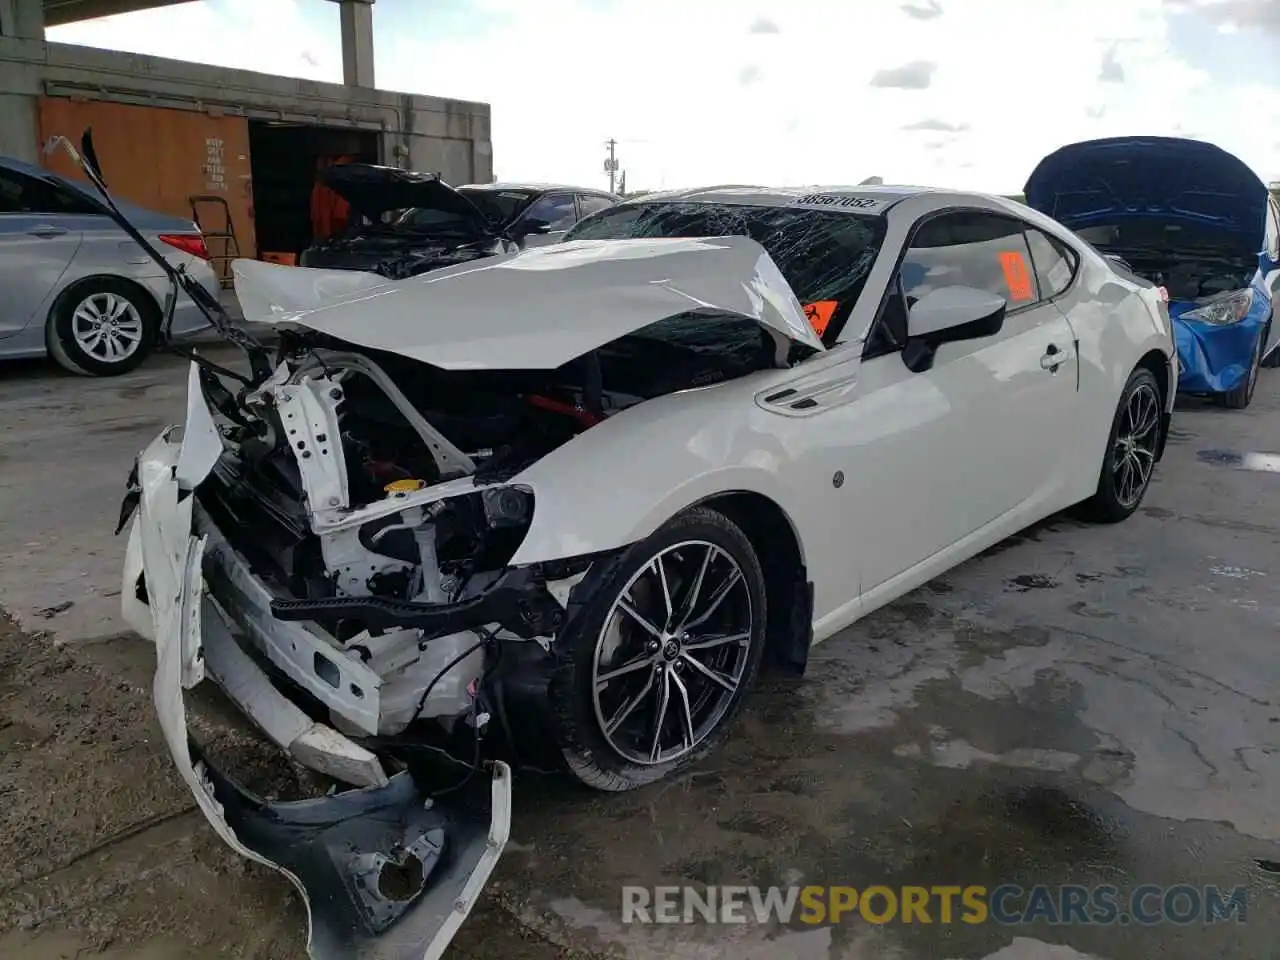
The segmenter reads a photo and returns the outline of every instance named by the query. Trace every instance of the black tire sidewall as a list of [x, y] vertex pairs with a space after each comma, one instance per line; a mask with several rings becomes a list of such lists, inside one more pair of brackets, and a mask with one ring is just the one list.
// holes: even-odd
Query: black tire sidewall
[[[764, 647], [767, 617], [764, 576], [756, 553], [746, 535], [726, 517], [708, 508], [696, 507], [683, 511], [645, 540], [639, 541], [611, 562], [593, 569], [575, 591], [575, 598], [584, 597], [581, 607], [571, 615], [556, 642], [558, 665], [549, 686], [551, 724], [563, 757], [571, 773], [588, 786], [609, 791], [630, 790], [658, 780], [704, 757], [722, 741], [742, 708], [743, 699], [758, 675]], [[741, 568], [753, 608], [752, 636], [742, 680], [717, 728], [692, 751], [667, 763], [651, 765], [636, 764], [617, 753], [606, 740], [595, 716], [592, 689], [592, 669], [598, 637], [614, 601], [630, 578], [665, 547], [690, 539], [707, 540], [728, 553]]]
[[1123, 505], [1117, 496], [1112, 454], [1121, 422], [1122, 415], [1130, 399], [1140, 384], [1148, 383], [1163, 403], [1167, 402], [1153, 373], [1144, 367], [1139, 367], [1133, 371], [1125, 385], [1114, 412], [1101, 467], [1097, 491], [1087, 506], [1094, 518], [1107, 522], [1115, 522], [1125, 519], [1136, 511], [1144, 500], [1151, 481], [1150, 475], [1141, 494], [1131, 506]]
[[[144, 362], [153, 350], [158, 332], [160, 318], [158, 309], [148, 293], [132, 282], [112, 277], [95, 277], [78, 281], [60, 294], [51, 310], [48, 328], [49, 351], [53, 358], [73, 372], [95, 376], [115, 376], [129, 372]], [[136, 350], [125, 360], [115, 363], [106, 362], [86, 353], [75, 340], [72, 329], [74, 311], [87, 297], [107, 292], [126, 298], [137, 310], [143, 325], [143, 337]]]

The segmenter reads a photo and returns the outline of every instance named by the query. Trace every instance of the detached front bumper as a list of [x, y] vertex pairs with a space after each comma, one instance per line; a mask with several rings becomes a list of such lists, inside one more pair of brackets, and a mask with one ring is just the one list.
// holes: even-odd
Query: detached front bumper
[[[204, 589], [203, 560], [211, 541], [207, 532], [193, 534], [194, 486], [212, 464], [203, 445], [199, 417], [188, 416], [186, 450], [173, 428], [156, 439], [139, 458], [131, 496], [138, 505], [130, 531], [122, 592], [124, 615], [132, 626], [155, 643], [157, 659], [153, 695], [162, 731], [179, 772], [211, 826], [236, 851], [283, 874], [300, 890], [308, 909], [310, 956], [317, 960], [439, 958], [469, 912], [501, 854], [509, 834], [511, 789], [509, 768], [495, 762], [489, 805], [433, 802], [406, 771], [387, 776], [377, 758], [331, 728], [314, 722], [282, 695], [238, 643], [227, 619]], [[271, 803], [255, 797], [210, 765], [188, 733], [184, 692], [208, 678], [217, 683], [276, 743], [306, 765], [364, 786], [324, 798]]]

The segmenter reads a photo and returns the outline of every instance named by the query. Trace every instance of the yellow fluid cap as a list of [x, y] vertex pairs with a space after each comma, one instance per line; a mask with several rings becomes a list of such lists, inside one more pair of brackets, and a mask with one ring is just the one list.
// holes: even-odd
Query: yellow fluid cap
[[384, 490], [387, 494], [400, 494], [409, 493], [423, 489], [426, 485], [424, 481], [420, 479], [402, 479], [391, 482], [385, 485]]

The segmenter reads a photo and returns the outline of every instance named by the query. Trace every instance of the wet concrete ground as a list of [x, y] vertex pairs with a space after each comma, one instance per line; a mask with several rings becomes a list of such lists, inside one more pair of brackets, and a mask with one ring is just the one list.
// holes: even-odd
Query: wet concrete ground
[[[1280, 932], [1280, 659], [1275, 655], [1280, 613], [1280, 477], [1244, 455], [1280, 453], [1280, 373], [1264, 371], [1255, 405], [1240, 413], [1189, 401], [1178, 410], [1169, 449], [1141, 513], [1118, 527], [1090, 527], [1060, 517], [972, 561], [815, 649], [805, 680], [767, 679], [727, 747], [680, 779], [621, 797], [585, 794], [552, 777], [518, 775], [513, 839], [480, 913], [469, 922], [453, 956], [557, 957], [1015, 960], [1273, 958]], [[17, 615], [25, 632], [0, 639], [0, 822], [7, 875], [0, 878], [0, 955], [37, 960], [105, 944], [113, 957], [298, 956], [300, 911], [280, 879], [234, 862], [188, 805], [149, 728], [147, 647], [116, 638], [120, 543], [109, 536], [130, 459], [161, 425], [181, 416], [183, 370], [157, 362], [121, 381], [63, 378], [38, 365], [0, 369], [0, 605]], [[1246, 887], [1247, 922], [1141, 925], [871, 924], [854, 918], [834, 927], [619, 924], [622, 885], [701, 884], [969, 885], [1114, 884], [1124, 897], [1138, 884]]]

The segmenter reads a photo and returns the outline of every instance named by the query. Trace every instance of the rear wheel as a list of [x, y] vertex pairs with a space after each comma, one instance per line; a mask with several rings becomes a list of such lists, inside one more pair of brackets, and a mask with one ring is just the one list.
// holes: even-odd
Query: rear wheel
[[1159, 445], [1163, 406], [1163, 398], [1158, 382], [1150, 370], [1139, 366], [1131, 375], [1123, 391], [1112, 424], [1096, 491], [1081, 507], [1087, 518], [1102, 522], [1118, 522], [1130, 516], [1140, 504], [1149, 486]]
[[723, 739], [759, 669], [765, 634], [765, 584], [759, 561], [746, 535], [724, 516], [707, 508], [686, 510], [591, 579], [589, 600], [556, 642], [567, 656], [551, 682], [553, 726], [566, 765], [579, 780], [597, 789], [621, 792], [661, 779], [705, 756]]
[[60, 295], [52, 310], [47, 330], [47, 344], [50, 355], [67, 370], [81, 375], [110, 376], [126, 373], [141, 364], [153, 349], [159, 318], [156, 306], [141, 289], [126, 281], [111, 277], [90, 278], [70, 287]]

